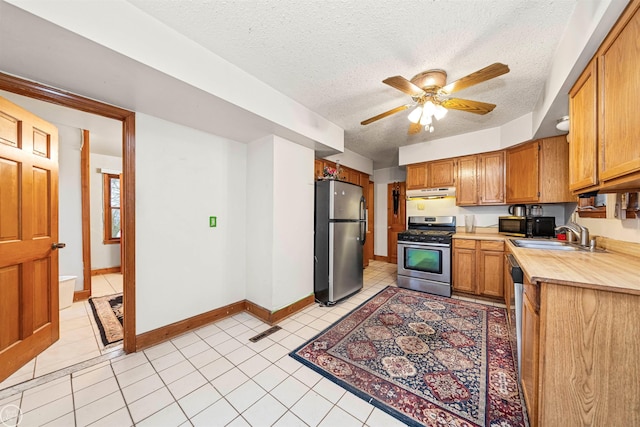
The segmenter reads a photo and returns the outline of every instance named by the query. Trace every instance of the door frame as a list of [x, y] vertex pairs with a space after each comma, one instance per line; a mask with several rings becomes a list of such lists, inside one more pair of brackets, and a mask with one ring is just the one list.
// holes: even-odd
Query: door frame
[[124, 351], [128, 353], [136, 351], [135, 311], [135, 186], [135, 113], [130, 111], [45, 85], [6, 74], [0, 72], [0, 89], [39, 100], [121, 121], [123, 126], [122, 157], [123, 164], [122, 171], [126, 178], [123, 183], [122, 194], [123, 209], [127, 212], [123, 217], [122, 228], [126, 233], [127, 237], [122, 239], [121, 246], [123, 255], [121, 261], [123, 273], [123, 330], [124, 334], [123, 343]]

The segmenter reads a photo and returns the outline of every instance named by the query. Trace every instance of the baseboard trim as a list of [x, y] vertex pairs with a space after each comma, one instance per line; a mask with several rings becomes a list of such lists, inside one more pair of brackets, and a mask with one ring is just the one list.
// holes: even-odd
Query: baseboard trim
[[267, 323], [272, 324], [277, 322], [298, 311], [299, 311], [315, 302], [315, 296], [312, 294], [281, 309], [272, 312], [250, 301], [246, 300], [238, 302], [195, 316], [140, 334], [136, 336], [136, 351], [139, 351], [175, 337], [188, 331], [202, 327], [210, 323], [243, 311], [246, 311]]
[[252, 314], [267, 323], [272, 324], [277, 322], [314, 303], [315, 302], [315, 298], [313, 294], [308, 296], [283, 308], [273, 312], [250, 301], [246, 300], [246, 311]]
[[81, 301], [83, 300], [87, 300], [90, 296], [91, 294], [89, 290], [84, 290], [80, 291], [75, 291], [73, 297], [73, 302]]
[[245, 310], [245, 300], [235, 303], [194, 316], [141, 334], [136, 336], [136, 351], [139, 351], [177, 336], [186, 332], [206, 325], [212, 322], [237, 313], [241, 312]]
[[281, 309], [271, 313], [271, 318], [270, 323], [274, 323], [279, 321], [301, 310], [315, 302], [315, 296], [316, 295], [312, 294], [292, 304]]
[[374, 255], [374, 260], [378, 261], [389, 262], [389, 260], [388, 256], [384, 256]]
[[112, 267], [99, 269], [91, 270], [91, 276], [101, 275], [103, 274], [120, 273], [121, 271], [121, 266], [115, 266], [117, 267]]

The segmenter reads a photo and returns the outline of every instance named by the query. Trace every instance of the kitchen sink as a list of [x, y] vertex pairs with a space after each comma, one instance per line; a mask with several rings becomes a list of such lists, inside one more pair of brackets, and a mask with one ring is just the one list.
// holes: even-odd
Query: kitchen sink
[[[530, 249], [560, 250], [563, 251], [591, 251], [590, 247], [583, 247], [576, 244], [564, 241], [536, 239], [510, 239], [513, 244], [518, 247]], [[604, 250], [596, 248], [593, 252], [604, 252]]]

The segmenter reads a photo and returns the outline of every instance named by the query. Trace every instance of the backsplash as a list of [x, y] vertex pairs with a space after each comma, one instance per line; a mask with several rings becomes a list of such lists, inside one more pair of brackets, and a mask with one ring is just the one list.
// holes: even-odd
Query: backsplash
[[[468, 207], [456, 206], [456, 199], [452, 197], [451, 198], [433, 199], [420, 199], [408, 200], [406, 206], [407, 216], [423, 216], [427, 215], [442, 216], [447, 216], [452, 215], [456, 216], [457, 226], [460, 227], [464, 226], [465, 216], [471, 214], [475, 215], [476, 227], [498, 227], [498, 216], [508, 216], [508, 205], [494, 206], [472, 206]], [[575, 208], [575, 204], [570, 203], [566, 204], [543, 204], [543, 216], [555, 216], [557, 225], [566, 223]]]

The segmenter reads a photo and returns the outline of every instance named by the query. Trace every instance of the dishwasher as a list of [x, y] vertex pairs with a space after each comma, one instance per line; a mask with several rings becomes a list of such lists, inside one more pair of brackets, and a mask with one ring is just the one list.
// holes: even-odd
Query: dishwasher
[[518, 377], [521, 378], [521, 363], [522, 341], [522, 318], [523, 296], [523, 272], [517, 261], [512, 254], [508, 254], [507, 257], [509, 264], [510, 273], [513, 280], [514, 286], [515, 309], [516, 319], [516, 333], [517, 351], [518, 373]]

